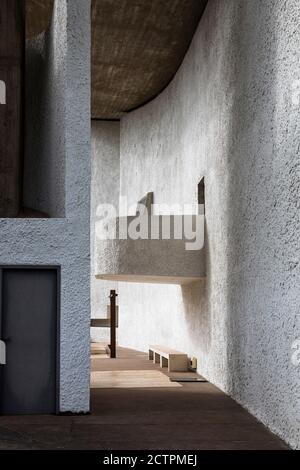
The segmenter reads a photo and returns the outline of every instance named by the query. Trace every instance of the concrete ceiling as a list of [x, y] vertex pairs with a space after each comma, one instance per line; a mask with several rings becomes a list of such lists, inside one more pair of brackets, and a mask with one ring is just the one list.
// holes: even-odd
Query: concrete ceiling
[[[185, 55], [208, 0], [92, 0], [92, 117], [102, 119], [118, 119], [127, 112], [144, 104], [160, 93], [171, 80], [178, 69]], [[50, 25], [53, 0], [26, 0], [27, 10], [27, 36], [33, 36], [45, 30]]]

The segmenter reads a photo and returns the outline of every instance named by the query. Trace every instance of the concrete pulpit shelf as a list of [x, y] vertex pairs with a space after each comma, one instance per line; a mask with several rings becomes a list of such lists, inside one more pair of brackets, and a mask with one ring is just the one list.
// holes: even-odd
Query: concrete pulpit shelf
[[[125, 239], [120, 239], [121, 225], [129, 232], [131, 223], [137, 223], [137, 216], [114, 218], [107, 223], [112, 227], [116, 226], [116, 237], [104, 240], [104, 235], [101, 227], [96, 228], [96, 248], [95, 275], [97, 279], [124, 282], [128, 282], [183, 285], [200, 280], [206, 277], [204, 238], [204, 215], [192, 215], [190, 218], [193, 226], [197, 226], [197, 247], [195, 242], [185, 235], [179, 240], [174, 234], [174, 226], [177, 217], [182, 220], [182, 216], [146, 216], [140, 217], [140, 226], [147, 226], [151, 235], [153, 227], [161, 227], [154, 237], [134, 239], [129, 237]], [[170, 226], [170, 235], [167, 240], [162, 234], [162, 228], [167, 222]]]

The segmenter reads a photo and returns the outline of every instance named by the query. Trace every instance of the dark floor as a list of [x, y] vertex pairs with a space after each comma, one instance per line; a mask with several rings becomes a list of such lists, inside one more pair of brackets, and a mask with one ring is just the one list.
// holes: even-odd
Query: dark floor
[[[241, 407], [215, 387], [208, 383], [184, 383], [182, 388], [98, 389], [91, 390], [91, 400], [92, 414], [88, 416], [62, 416], [0, 417], [0, 449], [102, 449], [107, 450], [166, 449], [189, 450], [198, 449], [267, 449], [278, 450], [287, 448], [283, 442], [268, 431]], [[158, 365], [153, 365], [144, 354], [122, 349], [118, 359], [92, 359], [92, 370], [135, 370], [158, 369]]]

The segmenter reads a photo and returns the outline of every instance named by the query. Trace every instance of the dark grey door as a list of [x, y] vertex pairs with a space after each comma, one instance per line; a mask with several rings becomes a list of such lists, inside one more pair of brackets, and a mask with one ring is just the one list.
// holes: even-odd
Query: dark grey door
[[6, 364], [0, 366], [0, 414], [50, 414], [56, 412], [56, 380], [57, 346], [57, 271], [53, 269], [2, 269], [1, 292], [1, 324], [0, 339], [6, 343]]

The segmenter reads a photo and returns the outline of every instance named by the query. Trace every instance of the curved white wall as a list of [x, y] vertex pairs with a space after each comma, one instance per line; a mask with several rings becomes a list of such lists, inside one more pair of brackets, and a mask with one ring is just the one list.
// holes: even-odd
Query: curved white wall
[[[97, 219], [96, 215], [98, 204], [113, 204], [118, 210], [119, 198], [119, 189], [120, 177], [119, 173], [120, 163], [120, 148], [119, 144], [120, 136], [120, 125], [118, 121], [93, 121], [92, 123], [92, 150], [91, 155], [92, 163], [91, 168], [92, 172], [91, 185], [91, 312], [92, 318], [105, 318], [107, 315], [107, 305], [109, 305], [109, 295], [111, 289], [117, 290], [117, 286], [116, 282], [106, 281], [100, 281], [95, 278], [96, 273], [95, 266], [96, 253], [95, 238], [95, 223]], [[108, 328], [91, 328], [91, 339], [94, 341], [106, 341], [108, 344], [110, 340], [110, 332]]]
[[174, 286], [119, 284], [120, 324], [120, 345], [146, 350], [150, 343], [162, 343], [198, 357], [199, 371], [245, 406], [257, 417], [294, 447], [300, 447], [299, 412], [299, 369], [291, 361], [293, 341], [300, 336], [299, 301], [299, 251], [299, 98], [295, 83], [299, 82], [299, 35], [300, 5], [297, 0], [210, 0], [186, 58], [172, 83], [157, 99], [121, 120], [121, 196], [127, 196], [131, 205], [149, 192], [155, 192], [155, 203], [192, 203], [197, 201], [197, 185], [202, 177], [206, 177], [206, 214], [208, 249], [207, 260], [208, 279], [185, 287]]

